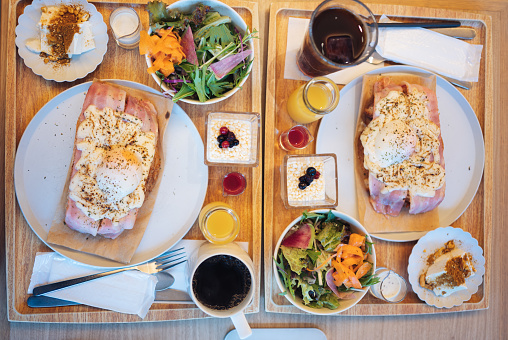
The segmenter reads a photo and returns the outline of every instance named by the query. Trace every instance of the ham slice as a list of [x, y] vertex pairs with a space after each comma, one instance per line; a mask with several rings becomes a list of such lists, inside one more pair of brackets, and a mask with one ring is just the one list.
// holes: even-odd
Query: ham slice
[[[125, 107], [126, 92], [120, 89], [104, 83], [97, 82], [93, 82], [89, 89], [85, 98], [82, 110], [78, 120], [77, 127], [85, 118], [84, 113], [90, 105], [95, 105], [99, 110], [107, 107], [115, 108], [122, 112]], [[90, 218], [77, 207], [74, 201], [69, 198], [67, 205], [65, 217], [65, 223], [69, 228], [82, 233], [87, 233], [96, 236], [99, 230], [100, 222]], [[75, 147], [73, 157], [71, 177], [76, 173], [75, 165], [81, 156], [81, 151]], [[76, 135], [75, 145], [81, 141]]]
[[[78, 126], [85, 118], [84, 113], [90, 105], [94, 105], [99, 109], [103, 109], [106, 107], [112, 108], [119, 111], [123, 111], [140, 119], [143, 123], [142, 131], [149, 131], [154, 132], [157, 139], [158, 131], [158, 126], [155, 107], [149, 102], [129, 95], [123, 90], [105, 83], [97, 82], [93, 82], [89, 89], [85, 98], [81, 114], [78, 119]], [[69, 198], [67, 204], [65, 218], [65, 222], [68, 227], [81, 233], [87, 233], [93, 236], [100, 235], [104, 237], [113, 239], [117, 237], [126, 229], [132, 229], [135, 223], [137, 215], [139, 209], [133, 209], [116, 223], [114, 223], [109, 219], [95, 220], [89, 217], [78, 208], [73, 200]], [[75, 165], [81, 156], [81, 151], [75, 148], [74, 152], [71, 178], [76, 172]], [[75, 141], [75, 145], [82, 140], [76, 137]]]
[[[378, 213], [391, 216], [398, 216], [405, 203], [409, 200], [409, 214], [417, 214], [427, 212], [433, 210], [443, 201], [445, 193], [445, 185], [436, 191], [433, 197], [427, 197], [416, 195], [411, 195], [408, 190], [394, 190], [387, 193], [381, 193], [385, 186], [383, 182], [379, 181], [374, 175], [369, 173], [368, 181], [370, 196], [370, 202], [374, 210]], [[377, 103], [388, 95], [392, 91], [402, 91], [410, 94], [414, 90], [425, 93], [428, 99], [427, 106], [429, 113], [429, 119], [438, 126], [440, 127], [439, 113], [437, 99], [435, 92], [423, 86], [405, 82], [401, 85], [390, 84], [390, 78], [382, 78], [374, 84], [374, 102], [373, 107], [375, 108]], [[439, 163], [444, 169], [443, 144], [441, 134], [439, 137], [440, 145], [439, 149], [440, 157]], [[374, 109], [373, 118], [375, 119], [378, 115]]]

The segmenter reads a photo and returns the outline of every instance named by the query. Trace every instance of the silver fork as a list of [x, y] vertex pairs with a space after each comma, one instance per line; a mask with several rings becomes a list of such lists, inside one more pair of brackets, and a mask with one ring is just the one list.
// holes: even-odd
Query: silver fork
[[[439, 75], [443, 78], [452, 84], [458, 87], [468, 90], [473, 86], [472, 82], [464, 81], [459, 80], [442, 75]], [[367, 60], [368, 63], [376, 65], [389, 60], [383, 57], [375, 51], [374, 52]]]
[[33, 289], [33, 296], [41, 295], [53, 291], [59, 290], [68, 287], [106, 276], [129, 270], [136, 270], [150, 274], [156, 273], [160, 271], [169, 269], [186, 261], [185, 259], [185, 252], [177, 253], [185, 248], [180, 248], [166, 252], [155, 258], [143, 264], [135, 266], [128, 267], [107, 271], [78, 278], [60, 281], [45, 285], [38, 286]]

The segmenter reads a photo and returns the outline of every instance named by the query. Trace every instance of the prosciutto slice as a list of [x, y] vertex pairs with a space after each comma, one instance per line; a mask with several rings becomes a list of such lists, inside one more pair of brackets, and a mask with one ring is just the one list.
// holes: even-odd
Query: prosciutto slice
[[[382, 192], [385, 187], [384, 183], [377, 179], [375, 175], [369, 172], [368, 181], [370, 196], [370, 202], [374, 210], [378, 213], [391, 216], [398, 216], [405, 203], [409, 200], [409, 214], [417, 214], [430, 211], [437, 207], [444, 199], [445, 189], [444, 185], [436, 191], [433, 197], [427, 197], [416, 195], [411, 195], [408, 190], [394, 190], [384, 193]], [[429, 114], [429, 120], [440, 127], [437, 99], [435, 92], [421, 85], [411, 84], [405, 82], [401, 85], [391, 84], [389, 78], [382, 78], [374, 84], [374, 108], [378, 102], [387, 96], [392, 91], [400, 91], [410, 93], [415, 89], [426, 94], [428, 100], [427, 107]], [[440, 143], [439, 150], [440, 158], [439, 163], [444, 169], [443, 144], [442, 138], [440, 134], [439, 139]], [[377, 118], [379, 114], [374, 110], [373, 119]]]
[[[151, 103], [129, 95], [123, 90], [105, 83], [97, 82], [93, 82], [89, 89], [85, 98], [81, 114], [78, 119], [78, 126], [85, 118], [84, 113], [90, 105], [95, 105], [99, 110], [108, 107], [119, 111], [123, 111], [140, 119], [143, 123], [142, 130], [154, 132], [157, 139], [158, 129], [156, 111], [154, 107]], [[104, 237], [113, 239], [117, 237], [126, 229], [132, 229], [135, 223], [137, 215], [139, 209], [133, 209], [116, 223], [114, 223], [109, 219], [95, 220], [87, 216], [76, 204], [70, 197], [67, 202], [67, 206], [65, 216], [65, 224], [70, 228], [81, 233], [91, 234], [92, 236], [101, 235]], [[75, 165], [81, 156], [81, 151], [75, 147], [73, 158], [73, 163], [71, 177], [76, 173]], [[81, 141], [76, 135], [75, 145]]]

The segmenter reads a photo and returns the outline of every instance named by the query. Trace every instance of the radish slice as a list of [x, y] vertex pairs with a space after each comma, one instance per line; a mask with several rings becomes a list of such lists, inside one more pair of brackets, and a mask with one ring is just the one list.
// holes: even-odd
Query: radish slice
[[186, 30], [182, 36], [181, 40], [181, 44], [182, 50], [185, 55], [188, 62], [194, 65], [198, 65], [198, 61], [194, 43], [194, 40], [191, 28], [189, 25]]
[[209, 69], [211, 69], [215, 75], [216, 79], [219, 80], [227, 74], [247, 57], [252, 54], [252, 50], [247, 50], [234, 55], [232, 55], [210, 65]]

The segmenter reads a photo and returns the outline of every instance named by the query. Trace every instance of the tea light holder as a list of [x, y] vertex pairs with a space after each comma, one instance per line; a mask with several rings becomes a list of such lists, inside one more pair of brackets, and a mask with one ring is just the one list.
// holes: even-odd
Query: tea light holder
[[109, 21], [113, 34], [114, 39], [119, 46], [126, 49], [135, 49], [139, 44], [140, 38], [140, 34], [142, 27], [139, 16], [136, 11], [131, 8], [125, 7], [119, 7], [111, 13]]

